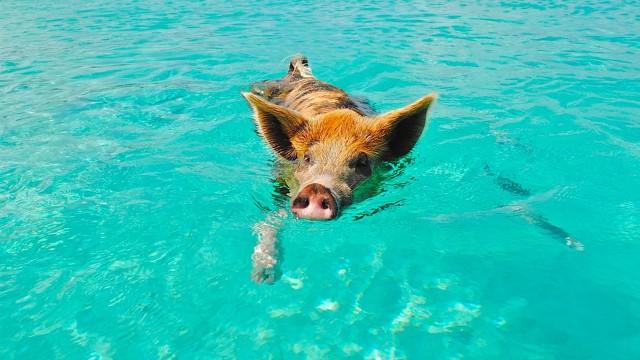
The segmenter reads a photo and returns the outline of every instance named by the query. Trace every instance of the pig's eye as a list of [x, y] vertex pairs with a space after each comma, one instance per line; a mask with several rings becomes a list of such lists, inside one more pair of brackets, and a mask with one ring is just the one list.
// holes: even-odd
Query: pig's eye
[[369, 160], [367, 155], [363, 153], [361, 154], [360, 154], [356, 160], [355, 165], [356, 167], [367, 166], [369, 165]]
[[363, 153], [356, 158], [354, 162], [352, 162], [352, 167], [353, 167], [358, 171], [365, 174], [369, 174], [371, 171], [369, 159], [367, 155]]

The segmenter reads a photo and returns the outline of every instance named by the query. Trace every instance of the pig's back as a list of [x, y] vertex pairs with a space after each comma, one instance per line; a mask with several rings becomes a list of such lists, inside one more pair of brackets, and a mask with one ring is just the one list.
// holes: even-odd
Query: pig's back
[[293, 79], [286, 77], [279, 80], [272, 80], [259, 82], [252, 85], [251, 91], [263, 97], [272, 102], [286, 107], [301, 113], [309, 119], [330, 111], [340, 109], [349, 109], [363, 116], [369, 115], [373, 115], [373, 110], [369, 104], [363, 99], [350, 96], [345, 92], [337, 87], [312, 77]]

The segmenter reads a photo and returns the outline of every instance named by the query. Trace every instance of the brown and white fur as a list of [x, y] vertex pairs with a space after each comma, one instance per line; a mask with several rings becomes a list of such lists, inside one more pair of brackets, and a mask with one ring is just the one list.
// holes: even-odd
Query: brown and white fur
[[[378, 115], [365, 103], [334, 86], [314, 78], [305, 56], [296, 56], [290, 63], [288, 73], [282, 79], [265, 81], [253, 84], [250, 92], [242, 93], [252, 108], [258, 132], [277, 155], [283, 171], [281, 176], [290, 191], [292, 213], [298, 218], [321, 220], [333, 219], [339, 215], [341, 209], [351, 203], [353, 190], [364, 180], [370, 177], [376, 166], [382, 162], [398, 159], [411, 151], [427, 125], [427, 113], [437, 96], [433, 93], [422, 97], [407, 106]], [[266, 238], [274, 237], [276, 233], [270, 232]]]

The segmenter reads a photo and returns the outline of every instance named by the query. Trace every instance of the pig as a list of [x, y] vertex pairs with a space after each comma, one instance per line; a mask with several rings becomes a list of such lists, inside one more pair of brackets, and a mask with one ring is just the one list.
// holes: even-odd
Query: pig
[[428, 124], [427, 115], [437, 96], [433, 93], [424, 96], [406, 106], [381, 114], [376, 114], [367, 103], [334, 86], [315, 78], [305, 56], [299, 54], [290, 61], [288, 72], [282, 79], [264, 81], [253, 84], [250, 91], [242, 93], [252, 109], [258, 133], [278, 157], [280, 176], [289, 190], [291, 211], [296, 218], [315, 220], [328, 220], [337, 218], [341, 211], [351, 203], [354, 189], [371, 175], [382, 162], [399, 159], [411, 151]]

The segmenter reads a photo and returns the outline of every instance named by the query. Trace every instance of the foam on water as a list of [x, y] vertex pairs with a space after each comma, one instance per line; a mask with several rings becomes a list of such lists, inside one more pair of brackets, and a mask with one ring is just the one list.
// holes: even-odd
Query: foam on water
[[[640, 250], [640, 48], [639, 6], [628, 1], [455, 4], [451, 2], [304, 2], [37, 1], [0, 1], [0, 358], [356, 358], [385, 359], [640, 358], [640, 284], [637, 279]], [[288, 57], [300, 52], [309, 57], [314, 75], [358, 96], [366, 96], [380, 113], [402, 106], [434, 90], [440, 94], [428, 129], [409, 158], [388, 167], [336, 221], [321, 224], [278, 215], [283, 203], [272, 182], [272, 155], [255, 133], [250, 110], [240, 95], [252, 82], [280, 77], [286, 70]], [[274, 285], [257, 284], [251, 280], [254, 248], [259, 234], [277, 238], [262, 254], [277, 254]]]

